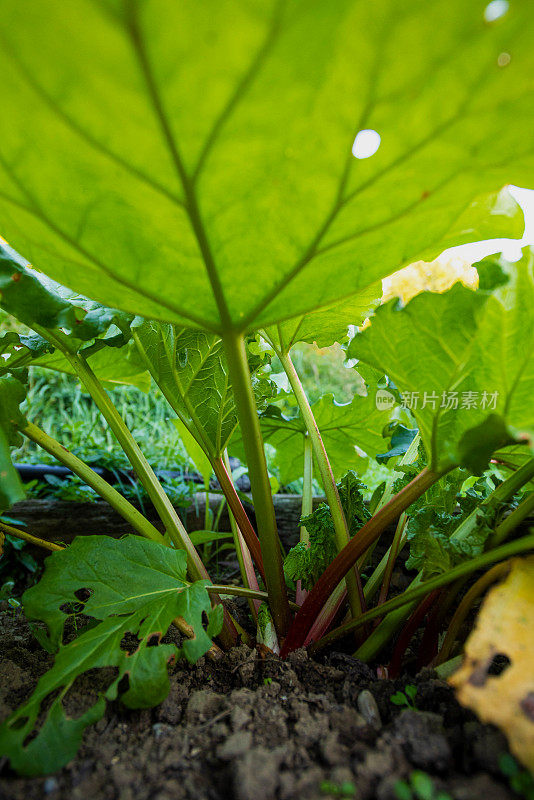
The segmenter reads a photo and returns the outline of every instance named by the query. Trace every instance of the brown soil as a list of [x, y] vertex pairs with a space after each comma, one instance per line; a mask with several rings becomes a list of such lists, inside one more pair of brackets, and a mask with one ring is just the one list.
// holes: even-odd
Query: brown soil
[[[514, 796], [503, 781], [498, 767], [499, 755], [507, 750], [505, 740], [496, 729], [481, 724], [457, 703], [450, 688], [428, 671], [409, 681], [418, 685], [417, 711], [399, 709], [389, 699], [407, 680], [377, 680], [374, 672], [348, 655], [331, 654], [322, 664], [309, 658], [303, 650], [292, 655], [285, 663], [274, 657], [264, 658], [242, 645], [215, 664], [203, 658], [196, 666], [180, 663], [172, 669], [170, 694], [162, 705], [152, 710], [129, 711], [118, 703], [109, 704], [105, 718], [87, 731], [77, 757], [59, 773], [44, 778], [24, 779], [13, 776], [5, 759], [0, 758], [0, 799], [7, 800], [186, 800], [236, 798], [240, 800], [306, 800], [342, 796], [327, 789], [326, 781], [339, 787], [348, 782], [355, 785], [355, 794], [348, 785], [344, 796], [364, 800], [396, 800], [395, 783], [417, 769], [433, 775], [436, 789], [447, 791], [453, 800], [512, 800]], [[25, 619], [7, 612], [0, 613], [0, 720], [26, 698], [51, 661], [33, 638]], [[95, 676], [79, 679], [68, 696], [68, 711], [76, 716], [95, 695]]]

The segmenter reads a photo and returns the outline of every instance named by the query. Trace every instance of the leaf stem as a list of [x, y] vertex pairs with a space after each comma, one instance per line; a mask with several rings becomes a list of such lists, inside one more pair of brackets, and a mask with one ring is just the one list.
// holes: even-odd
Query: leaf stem
[[93, 399], [123, 449], [140, 481], [143, 485], [175, 546], [186, 551], [188, 558], [188, 566], [193, 579], [205, 579], [207, 575], [205, 568], [188, 535], [180, 519], [146, 458], [135, 441], [131, 433], [100, 382], [82, 355], [64, 352], [79, 378]]
[[[326, 569], [307, 597], [293, 623], [281, 653], [282, 658], [294, 649], [301, 647], [321, 609], [334, 589], [357, 560], [391, 523], [407, 508], [448, 471], [452, 470], [452, 466], [441, 472], [435, 472], [426, 468], [377, 512], [373, 518], [364, 524], [357, 534]], [[363, 619], [367, 620], [367, 613], [357, 619]], [[380, 608], [384, 609], [386, 604]]]
[[216, 478], [219, 482], [229, 508], [234, 517], [253, 559], [257, 569], [265, 582], [265, 575], [261, 548], [259, 539], [251, 523], [247, 513], [238, 495], [233, 482], [222, 458], [214, 460], [212, 464]]
[[[301, 517], [309, 516], [313, 511], [313, 447], [311, 439], [307, 433], [304, 437], [304, 452], [303, 475], [303, 490], [301, 510]], [[301, 524], [300, 531], [300, 542], [309, 542], [309, 535], [305, 526]]]
[[497, 546], [504, 542], [515, 529], [523, 521], [534, 512], [534, 491], [526, 496], [517, 508], [506, 517], [495, 530], [488, 543], [489, 547]]
[[407, 649], [415, 633], [432, 607], [439, 601], [440, 590], [437, 589], [423, 597], [407, 621], [396, 642], [392, 657], [388, 669], [388, 674], [390, 678], [395, 678], [399, 676]]
[[[308, 517], [313, 511], [313, 445], [307, 432], [304, 436], [304, 452], [303, 475], [303, 489], [301, 509], [301, 517]], [[296, 601], [300, 607], [307, 596], [307, 591], [302, 589], [301, 580], [298, 580], [296, 586]], [[300, 531], [300, 542], [309, 543], [309, 535], [305, 526], [301, 524]]]
[[484, 553], [479, 556], [461, 564], [449, 571], [421, 583], [416, 587], [408, 590], [386, 602], [383, 606], [374, 608], [364, 614], [357, 620], [351, 620], [335, 629], [318, 642], [313, 644], [310, 649], [313, 653], [320, 650], [345, 635], [363, 626], [368, 622], [383, 614], [388, 614], [407, 605], [412, 604], [421, 597], [454, 581], [492, 564], [509, 558], [524, 551], [534, 549], [534, 535], [531, 534]]
[[66, 448], [33, 423], [27, 422], [26, 426], [20, 429], [22, 433], [67, 467], [100, 495], [113, 508], [140, 534], [155, 541], [162, 542], [163, 538], [160, 532], [130, 503], [104, 479]]
[[64, 547], [55, 543], [49, 542], [34, 536], [24, 531], [7, 524], [0, 520], [0, 529], [6, 533], [15, 537], [26, 541], [31, 544], [53, 551], [63, 550]]
[[[208, 584], [206, 588], [209, 594], [213, 593], [250, 598], [264, 602], [269, 602], [269, 596], [267, 592], [259, 590], [254, 590], [250, 588], [232, 585], [212, 584]], [[298, 610], [298, 605], [291, 601], [287, 601], [290, 608], [294, 610]]]
[[[416, 600], [412, 602], [388, 613], [386, 613], [383, 619], [378, 619], [378, 624], [367, 638], [363, 642], [355, 652], [353, 656], [366, 663], [377, 657], [378, 654], [403, 625], [416, 606]], [[422, 573], [419, 573], [410, 584], [407, 591], [410, 591], [420, 584], [422, 579]], [[385, 602], [382, 606], [376, 606], [374, 611], [387, 605]]]
[[264, 450], [250, 374], [243, 335], [231, 330], [224, 334], [223, 338], [246, 455], [262, 554], [264, 561], [265, 579], [273, 621], [279, 638], [284, 638], [291, 621], [274, 509]]
[[381, 605], [386, 602], [393, 573], [394, 566], [404, 540], [404, 533], [407, 522], [407, 517], [404, 511], [398, 521], [392, 544], [388, 552], [388, 558], [385, 569], [383, 581], [377, 605]]
[[[259, 590], [258, 582], [254, 570], [250, 552], [248, 548], [233, 514], [229, 509], [229, 516], [237, 558], [243, 583], [245, 587], [250, 589]], [[260, 601], [248, 597], [249, 606], [252, 617], [255, 622], [257, 621], [257, 615], [260, 605]], [[231, 474], [230, 463], [226, 449], [223, 455], [223, 460], [227, 473]]]
[[[289, 353], [276, 348], [277, 355], [285, 371], [298, 404], [300, 412], [313, 448], [313, 452], [318, 466], [334, 526], [336, 546], [339, 554], [350, 541], [350, 534], [333, 473], [322, 438], [300, 379], [292, 361]], [[365, 604], [360, 577], [357, 566], [347, 571], [345, 578], [350, 609], [354, 618], [361, 614]]]

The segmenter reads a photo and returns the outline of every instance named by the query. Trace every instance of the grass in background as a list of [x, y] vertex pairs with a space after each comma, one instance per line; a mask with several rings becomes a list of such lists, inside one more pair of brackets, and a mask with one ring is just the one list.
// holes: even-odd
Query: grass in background
[[[82, 388], [75, 378], [65, 374], [39, 368], [31, 368], [28, 393], [23, 409], [29, 420], [38, 425], [62, 444], [88, 463], [97, 463], [101, 466], [127, 467], [128, 463], [124, 454], [89, 395]], [[176, 429], [170, 422], [171, 415], [168, 405], [159, 391], [152, 389], [146, 394], [134, 387], [124, 386], [108, 390], [109, 394], [154, 469], [177, 469], [189, 467], [190, 462]], [[13, 452], [14, 461], [28, 463], [47, 463], [55, 461], [29, 440], [25, 439], [21, 447]]]

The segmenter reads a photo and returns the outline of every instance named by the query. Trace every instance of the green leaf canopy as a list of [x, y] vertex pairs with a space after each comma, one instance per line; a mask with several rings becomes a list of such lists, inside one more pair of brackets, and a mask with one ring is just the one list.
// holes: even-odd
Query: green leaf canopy
[[[149, 317], [212, 329], [254, 330], [345, 298], [413, 260], [432, 257], [448, 246], [491, 236], [520, 235], [521, 214], [502, 186], [509, 182], [527, 186], [534, 179], [534, 159], [530, 142], [534, 111], [531, 101], [533, 3], [515, 0], [503, 18], [490, 23], [484, 19], [485, 0], [416, 0], [412, 3], [308, 0], [208, 0], [204, 3], [180, 3], [173, 0], [30, 0], [21, 12], [19, 0], [3, 0], [0, 8], [2, 99], [0, 130], [0, 233], [22, 254], [51, 277], [107, 304]], [[351, 150], [356, 134], [367, 128], [381, 135], [379, 151], [369, 159], [355, 158]]]
[[444, 294], [422, 293], [402, 308], [395, 299], [378, 309], [369, 327], [354, 337], [348, 349], [349, 355], [385, 371], [404, 395], [405, 400], [417, 419], [423, 441], [434, 467], [447, 464], [461, 464], [477, 474], [484, 470], [493, 451], [516, 440], [534, 441], [534, 283], [533, 273], [534, 254], [529, 249], [519, 263], [508, 265], [511, 281], [491, 292], [470, 290], [458, 283]]
[[[169, 690], [167, 667], [169, 661], [181, 655], [194, 662], [210, 648], [212, 637], [219, 632], [222, 624], [222, 605], [212, 608], [204, 581], [186, 584], [186, 553], [133, 535], [117, 541], [101, 535], [76, 538], [70, 547], [49, 557], [44, 576], [38, 585], [28, 590], [22, 599], [27, 618], [45, 621], [48, 628], [51, 648], [59, 648], [53, 667], [40, 679], [33, 695], [0, 726], [0, 751], [9, 757], [12, 767], [22, 774], [33, 775], [56, 771], [75, 755], [85, 728], [103, 715], [106, 699], [116, 699], [121, 678], [127, 674], [129, 685], [121, 700], [131, 708], [149, 707], [163, 701]], [[74, 719], [67, 717], [62, 701], [75, 679], [87, 670], [112, 666], [118, 669], [109, 687], [83, 715]], [[67, 605], [100, 621], [87, 628], [69, 644], [60, 644], [67, 615]], [[181, 650], [172, 644], [159, 644], [176, 616], [181, 616], [194, 628], [195, 638], [185, 641]], [[25, 741], [35, 727], [43, 700], [59, 690], [47, 712], [37, 734], [25, 747]], [[202, 614], [208, 615], [207, 629], [203, 627]], [[127, 634], [131, 636], [130, 647], [125, 646]]]

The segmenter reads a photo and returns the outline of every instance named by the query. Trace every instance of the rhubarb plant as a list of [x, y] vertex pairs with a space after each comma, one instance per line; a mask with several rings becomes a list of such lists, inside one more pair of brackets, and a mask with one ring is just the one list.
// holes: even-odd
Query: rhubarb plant
[[[160, 0], [83, 0], [66, 8], [59, 0], [31, 0], [22, 15], [16, 0], [4, 0], [0, 9], [0, 60], [3, 108], [0, 143], [0, 236], [0, 306], [26, 327], [0, 338], [0, 512], [24, 493], [8, 454], [22, 433], [70, 468], [129, 522], [134, 533], [125, 540], [81, 537], [65, 550], [0, 520], [0, 529], [52, 550], [42, 583], [23, 597], [25, 614], [46, 624], [45, 642], [57, 659], [30, 699], [0, 727], [0, 740], [14, 768], [27, 774], [54, 770], [71, 759], [84, 729], [119, 691], [115, 679], [84, 717], [70, 721], [62, 704], [74, 677], [96, 666], [114, 666], [128, 682], [123, 701], [134, 706], [159, 702], [168, 689], [167, 662], [181, 653], [194, 660], [209, 650], [213, 635], [222, 649], [254, 635], [233, 619], [222, 598], [230, 593], [247, 597], [262, 645], [284, 656], [302, 645], [317, 651], [344, 637], [366, 661], [393, 645], [393, 665], [425, 618], [440, 640], [439, 600], [450, 603], [474, 574], [534, 547], [534, 536], [516, 534], [533, 509], [534, 286], [530, 251], [517, 265], [495, 260], [480, 264], [477, 291], [458, 284], [444, 293], [422, 293], [403, 307], [396, 300], [380, 305], [380, 280], [417, 259], [432, 259], [447, 247], [491, 237], [520, 236], [524, 220], [506, 184], [533, 185], [534, 169], [528, 140], [534, 119], [530, 97], [534, 58], [529, 36], [534, 10], [528, 0], [515, 0], [498, 16], [485, 14], [483, 3], [435, 0], [408, 6], [379, 1], [224, 3], [211, 7]], [[243, 586], [214, 585], [191, 536], [107, 392], [110, 383], [158, 384], [208, 483], [213, 470], [228, 505]], [[95, 472], [24, 416], [24, 370], [33, 364], [73, 374], [80, 380], [121, 447], [159, 516], [159, 528]], [[342, 407], [327, 395], [311, 406], [290, 353], [300, 341], [344, 345], [367, 390]], [[285, 480], [303, 475], [301, 540], [284, 563], [264, 445], [275, 449], [274, 463]], [[467, 478], [483, 475], [492, 460], [500, 466], [502, 482], [458, 516]], [[391, 475], [366, 506], [354, 471], [379, 456]], [[291, 418], [280, 415], [268, 366], [272, 357], [279, 359], [299, 411]], [[229, 469], [228, 453], [240, 455], [249, 472], [256, 524], [251, 523]], [[405, 592], [390, 598], [392, 570], [408, 541], [414, 580]], [[78, 602], [90, 623], [65, 643], [60, 631]], [[173, 622], [185, 639], [181, 647], [158, 643]], [[313, 512], [314, 477], [322, 487], [327, 503]], [[373, 550], [383, 535], [387, 552], [377, 564]], [[362, 134], [375, 142], [373, 153], [361, 150]], [[131, 653], [123, 642], [126, 632], [136, 638]], [[47, 696], [60, 691], [46, 711]]]

